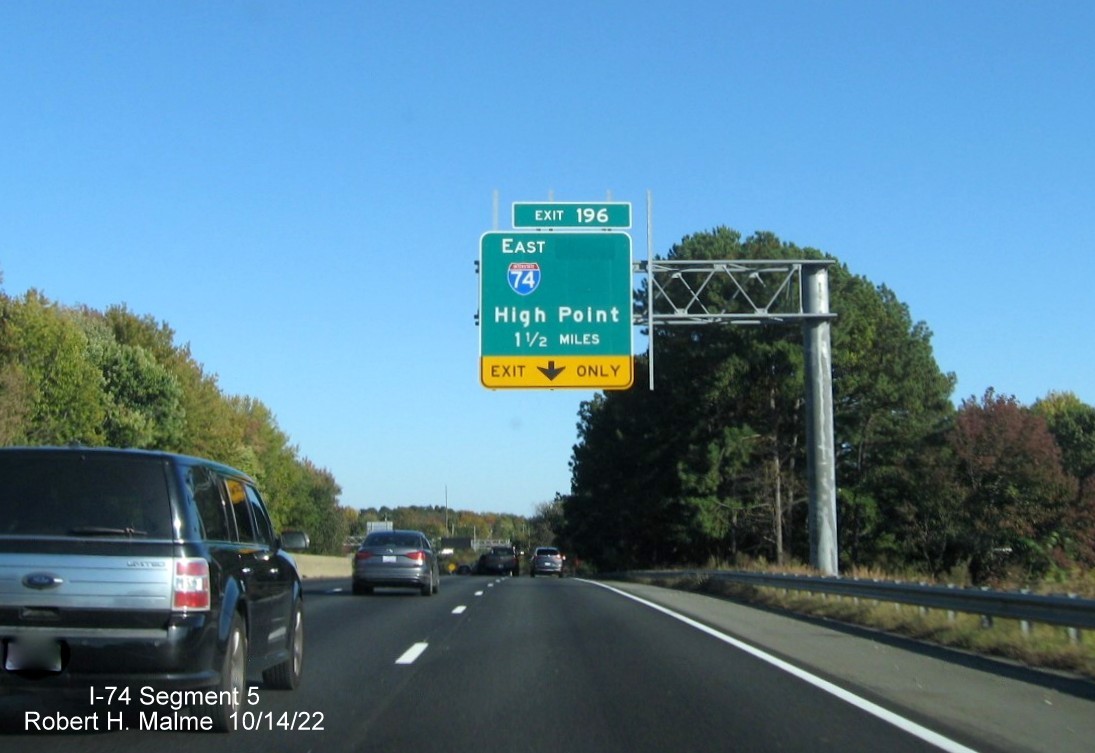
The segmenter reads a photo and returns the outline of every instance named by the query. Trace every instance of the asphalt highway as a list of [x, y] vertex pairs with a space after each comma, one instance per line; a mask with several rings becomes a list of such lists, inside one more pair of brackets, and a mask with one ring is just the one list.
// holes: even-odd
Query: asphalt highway
[[620, 587], [577, 579], [456, 577], [444, 577], [439, 595], [425, 598], [411, 591], [383, 590], [372, 596], [352, 596], [347, 579], [308, 581], [306, 593], [305, 677], [298, 691], [274, 691], [254, 681], [234, 734], [163, 731], [178, 721], [171, 704], [146, 707], [140, 698], [93, 703], [82, 696], [61, 702], [26, 696], [0, 698], [0, 751], [68, 752], [175, 751], [201, 753], [264, 751], [412, 751], [576, 753], [790, 752], [966, 751], [1020, 753], [1095, 750], [1095, 696], [1089, 682], [1045, 676], [955, 657], [702, 597], [641, 587]]

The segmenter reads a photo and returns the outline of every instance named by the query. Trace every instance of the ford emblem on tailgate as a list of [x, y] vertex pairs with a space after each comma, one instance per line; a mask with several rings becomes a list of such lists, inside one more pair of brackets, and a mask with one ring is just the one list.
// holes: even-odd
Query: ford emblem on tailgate
[[62, 578], [48, 573], [43, 573], [39, 572], [26, 575], [22, 580], [24, 586], [39, 590], [54, 588], [60, 585], [64, 582]]

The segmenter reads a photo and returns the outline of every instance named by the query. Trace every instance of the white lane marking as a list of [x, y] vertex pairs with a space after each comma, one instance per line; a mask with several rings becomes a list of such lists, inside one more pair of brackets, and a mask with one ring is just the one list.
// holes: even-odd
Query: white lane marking
[[493, 588], [495, 585], [494, 581], [490, 583], [488, 583], [487, 586], [489, 588]]
[[484, 591], [477, 591], [473, 594], [477, 597], [482, 596], [484, 593]]
[[458, 606], [452, 610], [452, 614], [457, 615], [462, 614], [467, 608], [466, 606], [462, 605]]
[[413, 664], [417, 659], [428, 647], [428, 643], [420, 642], [412, 645], [402, 656], [397, 659], [395, 663], [405, 665]]
[[699, 622], [665, 607], [608, 585], [592, 581], [584, 581], [601, 587], [663, 613], [722, 641], [824, 691], [916, 737], [949, 753], [977, 753], [976, 751], [835, 685], [804, 670]]
[[337, 587], [329, 590], [324, 593], [327, 594], [332, 594], [339, 593], [345, 590], [341, 587]]

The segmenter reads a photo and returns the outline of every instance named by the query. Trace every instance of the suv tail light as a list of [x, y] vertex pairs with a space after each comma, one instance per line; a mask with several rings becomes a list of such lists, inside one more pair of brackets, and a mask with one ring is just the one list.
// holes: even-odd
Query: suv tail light
[[359, 561], [370, 559], [374, 555], [368, 551], [358, 551], [355, 555], [355, 559]]
[[425, 551], [419, 550], [417, 551], [409, 552], [404, 555], [407, 558], [420, 563], [424, 562], [426, 558], [426, 554]]
[[175, 561], [175, 572], [173, 584], [173, 592], [172, 609], [177, 610], [195, 610], [202, 611], [210, 609], [211, 603], [211, 594], [209, 564], [205, 559], [197, 558], [180, 558]]

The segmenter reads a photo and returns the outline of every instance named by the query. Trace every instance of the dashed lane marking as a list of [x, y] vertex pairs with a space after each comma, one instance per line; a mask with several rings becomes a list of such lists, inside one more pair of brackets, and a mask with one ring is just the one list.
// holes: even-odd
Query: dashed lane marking
[[422, 654], [428, 647], [428, 643], [422, 642], [414, 644], [397, 659], [395, 663], [405, 665], [413, 664]]

